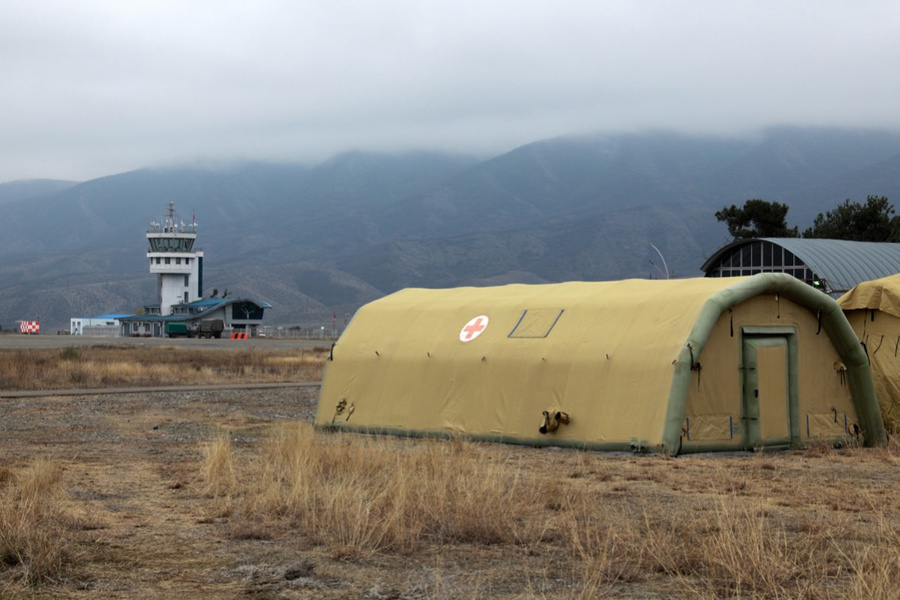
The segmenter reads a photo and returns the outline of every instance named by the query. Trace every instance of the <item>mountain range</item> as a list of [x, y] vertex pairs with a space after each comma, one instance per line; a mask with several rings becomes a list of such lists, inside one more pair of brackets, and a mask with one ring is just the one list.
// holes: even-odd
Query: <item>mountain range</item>
[[83, 182], [41, 180], [0, 183], [0, 283], [0, 328], [9, 329], [20, 319], [41, 319], [44, 331], [68, 330], [68, 319], [108, 313], [132, 313], [155, 300], [156, 284], [146, 262], [146, 228], [173, 202], [183, 221], [199, 223], [197, 245], [205, 252], [204, 288], [269, 302], [266, 324], [310, 326], [350, 317], [360, 305], [406, 286], [437, 287], [631, 278], [694, 277], [707, 257], [731, 239], [713, 214], [723, 207], [757, 197], [790, 205], [789, 224], [807, 228], [818, 213], [833, 209], [847, 198], [863, 202], [868, 194], [900, 199], [900, 135], [886, 131], [781, 127], [744, 137], [690, 136], [663, 132], [558, 138], [539, 141], [492, 158], [425, 152], [396, 155], [349, 152], [317, 165], [241, 163], [142, 169]]

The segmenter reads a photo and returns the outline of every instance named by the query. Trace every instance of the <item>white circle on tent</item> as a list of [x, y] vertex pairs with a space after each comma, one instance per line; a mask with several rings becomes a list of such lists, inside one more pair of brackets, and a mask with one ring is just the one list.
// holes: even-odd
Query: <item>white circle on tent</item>
[[459, 340], [464, 343], [469, 342], [475, 339], [488, 327], [489, 319], [487, 315], [480, 315], [470, 319], [460, 331], [459, 336]]

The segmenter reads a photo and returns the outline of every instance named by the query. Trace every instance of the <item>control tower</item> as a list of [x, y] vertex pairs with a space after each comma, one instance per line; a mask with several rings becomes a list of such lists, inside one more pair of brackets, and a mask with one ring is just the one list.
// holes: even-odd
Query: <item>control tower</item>
[[170, 202], [166, 214], [161, 222], [151, 222], [146, 234], [149, 244], [147, 255], [150, 265], [150, 272], [158, 275], [159, 314], [165, 316], [173, 313], [173, 306], [202, 299], [202, 272], [203, 252], [194, 250], [197, 223], [193, 220], [188, 224], [179, 220], [175, 212], [174, 202]]

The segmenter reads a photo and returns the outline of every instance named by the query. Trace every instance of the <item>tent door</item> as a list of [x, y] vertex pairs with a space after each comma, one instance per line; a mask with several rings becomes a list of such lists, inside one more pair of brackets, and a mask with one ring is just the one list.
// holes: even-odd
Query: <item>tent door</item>
[[795, 441], [793, 433], [797, 428], [792, 426], [791, 415], [796, 413], [796, 399], [791, 392], [791, 380], [788, 337], [781, 335], [751, 335], [743, 338], [743, 404], [744, 448], [755, 449], [766, 447], [790, 446]]

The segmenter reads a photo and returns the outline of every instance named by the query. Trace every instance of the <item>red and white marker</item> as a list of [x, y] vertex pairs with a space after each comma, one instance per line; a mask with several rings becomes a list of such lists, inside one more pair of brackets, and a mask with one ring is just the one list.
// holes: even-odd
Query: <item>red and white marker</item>
[[461, 330], [459, 334], [459, 340], [464, 343], [469, 342], [475, 339], [488, 327], [489, 319], [487, 315], [480, 315], [470, 320], [466, 324]]

